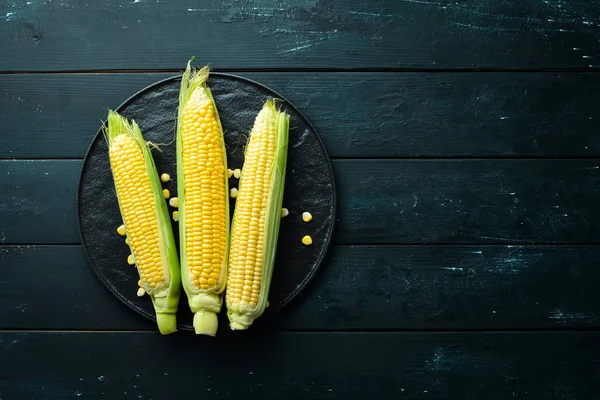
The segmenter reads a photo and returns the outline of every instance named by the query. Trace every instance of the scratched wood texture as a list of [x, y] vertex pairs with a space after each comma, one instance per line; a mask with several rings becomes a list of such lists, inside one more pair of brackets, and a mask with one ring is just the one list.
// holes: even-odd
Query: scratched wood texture
[[[331, 156], [335, 158], [430, 157], [600, 157], [600, 136], [596, 134], [600, 111], [596, 101], [600, 91], [600, 76], [588, 73], [444, 73], [250, 73], [234, 72], [263, 83], [281, 94], [307, 114], [324, 141]], [[146, 86], [175, 74], [83, 74], [0, 75], [0, 86], [5, 93], [0, 98], [0, 126], [11, 126], [0, 137], [0, 158], [82, 158], [93, 136], [105, 118], [109, 105], [115, 107]]]
[[593, 1], [481, 0], [379, 0], [366, 2], [362, 0], [303, 0], [292, 2], [263, 0], [201, 1], [185, 0], [175, 1], [136, 0], [124, 2], [107, 0], [86, 3], [84, 7], [76, 0], [46, 1], [38, 0], [3, 3], [0, 30], [0, 71], [44, 71], [130, 69], [180, 69], [193, 54], [217, 68], [425, 68], [568, 68], [597, 69], [600, 64], [599, 22], [600, 10]]
[[[600, 243], [600, 218], [596, 205], [600, 203], [600, 159], [555, 159], [487, 160], [483, 159], [459, 160], [397, 160], [338, 159], [332, 160], [338, 196], [337, 226], [333, 241], [337, 244], [489, 244]], [[4, 178], [0, 183], [0, 217], [5, 223], [0, 232], [0, 238], [4, 244], [80, 244], [76, 218], [76, 191], [82, 160], [0, 160], [0, 169]]]
[[484, 399], [586, 399], [599, 391], [600, 334], [596, 332], [483, 333], [277, 333], [210, 339], [179, 335], [164, 338], [155, 333], [116, 333], [66, 332], [57, 333], [3, 332], [0, 336], [4, 368], [0, 388], [7, 399], [97, 398], [124, 399], [207, 398], [258, 398], [281, 399], [300, 398], [381, 399], [398, 398], [479, 400]]
[[[324, 266], [308, 289], [276, 319], [261, 325], [259, 320], [253, 328], [272, 331], [303, 330], [412, 330], [475, 329], [480, 330], [597, 328], [600, 324], [600, 292], [596, 289], [600, 276], [600, 246], [513, 246], [499, 245], [439, 246], [352, 246], [336, 245], [331, 250]], [[100, 282], [88, 265], [82, 248], [78, 245], [34, 246], [16, 245], [0, 247], [0, 259], [6, 264], [0, 277], [1, 308], [0, 317], [2, 329], [107, 330], [154, 330], [154, 324], [139, 316], [117, 301]]]

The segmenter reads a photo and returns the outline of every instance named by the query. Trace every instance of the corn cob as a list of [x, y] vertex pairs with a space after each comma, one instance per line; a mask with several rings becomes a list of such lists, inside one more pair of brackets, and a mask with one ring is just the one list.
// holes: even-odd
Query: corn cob
[[168, 334], [176, 331], [176, 315], [180, 291], [180, 276], [177, 249], [171, 227], [167, 206], [163, 196], [160, 180], [148, 144], [144, 140], [137, 124], [133, 120], [130, 125], [127, 120], [114, 111], [109, 111], [106, 137], [108, 145], [110, 164], [121, 214], [132, 254], [131, 260], [137, 265], [141, 286], [150, 296], [155, 309], [158, 327], [162, 334]]
[[229, 277], [226, 300], [231, 330], [246, 330], [265, 310], [270, 286], [280, 224], [288, 145], [289, 114], [277, 110], [273, 100], [268, 100], [256, 118], [245, 152], [245, 160], [241, 175], [233, 220], [229, 258]]
[[218, 327], [217, 315], [222, 305], [222, 295], [225, 289], [227, 277], [227, 257], [229, 241], [229, 197], [226, 155], [222, 129], [216, 106], [210, 90], [206, 84], [209, 72], [207, 66], [198, 71], [192, 71], [189, 62], [182, 79], [179, 102], [177, 134], [177, 166], [178, 206], [182, 283], [188, 298], [188, 303], [194, 315], [193, 325], [197, 334], [215, 335]]

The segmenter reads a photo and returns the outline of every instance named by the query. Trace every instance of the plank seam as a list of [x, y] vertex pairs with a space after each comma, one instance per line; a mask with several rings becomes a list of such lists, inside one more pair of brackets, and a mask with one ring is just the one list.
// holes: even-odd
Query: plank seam
[[[398, 68], [215, 68], [213, 72], [236, 73], [337, 73], [343, 72], [354, 73], [590, 73], [594, 74], [600, 72], [600, 67], [576, 68], [545, 68], [539, 69], [517, 68], [407, 68], [402, 67]], [[90, 69], [86, 70], [12, 70], [0, 71], [0, 75], [29, 75], [52, 74], [131, 74], [154, 73], [165, 73], [182, 74], [184, 70], [176, 69]]]

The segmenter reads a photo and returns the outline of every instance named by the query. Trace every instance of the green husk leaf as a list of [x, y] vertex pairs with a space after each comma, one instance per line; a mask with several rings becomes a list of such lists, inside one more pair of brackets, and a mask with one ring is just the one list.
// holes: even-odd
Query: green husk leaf
[[[227, 274], [227, 265], [229, 242], [229, 193], [227, 173], [227, 160], [222, 128], [217, 108], [212, 94], [206, 83], [210, 72], [208, 67], [204, 67], [199, 70], [195, 70], [191, 66], [192, 59], [188, 63], [182, 78], [179, 96], [179, 101], [176, 144], [177, 148], [177, 178], [179, 206], [179, 220], [181, 273], [183, 288], [186, 293], [191, 311], [195, 313], [193, 325], [197, 334], [202, 334], [211, 336], [215, 335], [218, 327], [217, 314], [221, 310], [223, 294], [226, 286]], [[210, 290], [202, 290], [194, 285], [189, 275], [186, 244], [186, 202], [185, 181], [183, 171], [181, 128], [184, 108], [195, 90], [203, 90], [212, 102], [222, 139], [221, 140], [224, 164], [224, 172], [223, 177], [224, 183], [226, 235], [227, 240], [225, 256], [221, 270], [220, 285]]]
[[[247, 310], [241, 314], [228, 310], [231, 329], [236, 330], [245, 330], [258, 318], [264, 313], [268, 299], [275, 259], [280, 227], [287, 161], [289, 136], [289, 124], [290, 116], [285, 112], [277, 110], [274, 99], [269, 99], [263, 107], [272, 108], [275, 112], [275, 124], [277, 131], [277, 137], [275, 157], [270, 167], [272, 171], [265, 222], [265, 233], [262, 266], [262, 279], [258, 302], [256, 308], [252, 310]], [[239, 191], [243, 190], [243, 170], [239, 185]]]
[[[170, 220], [169, 211], [163, 195], [161, 182], [150, 150], [156, 145], [145, 141], [138, 125], [132, 119], [131, 123], [114, 111], [110, 110], [108, 116], [108, 127], [105, 131], [105, 137], [110, 150], [112, 141], [119, 135], [127, 135], [135, 139], [141, 150], [150, 180], [154, 199], [155, 210], [159, 227], [159, 247], [165, 275], [168, 285], [161, 286], [154, 288], [144, 287], [151, 299], [157, 316], [157, 324], [161, 334], [168, 334], [176, 331], [176, 315], [180, 293], [180, 272], [177, 251]], [[120, 211], [122, 212], [119, 196], [117, 195]]]

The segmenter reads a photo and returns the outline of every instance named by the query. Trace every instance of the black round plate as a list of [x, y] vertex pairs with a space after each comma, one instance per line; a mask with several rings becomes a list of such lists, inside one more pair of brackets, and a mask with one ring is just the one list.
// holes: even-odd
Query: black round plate
[[[284, 205], [291, 214], [282, 220], [272, 283], [269, 298], [270, 305], [258, 322], [268, 320], [293, 299], [307, 284], [322, 262], [332, 237], [335, 215], [335, 189], [332, 168], [324, 146], [309, 121], [292, 105], [284, 100], [281, 106], [291, 115], [290, 126], [288, 164], [284, 194]], [[101, 130], [92, 142], [83, 164], [78, 191], [78, 206], [79, 228], [84, 248], [93, 268], [104, 284], [124, 303], [137, 312], [155, 321], [154, 311], [149, 297], [136, 297], [138, 272], [125, 261], [130, 252], [122, 237], [115, 230], [122, 222], [115, 193], [105, 140]], [[175, 129], [181, 75], [154, 84], [134, 95], [117, 109], [120, 114], [137, 122], [146, 140], [159, 144], [161, 151], [152, 150], [159, 174], [170, 173], [171, 181], [163, 185], [176, 197]], [[255, 117], [268, 97], [283, 98], [276, 93], [262, 85], [247, 79], [226, 74], [212, 73], [208, 83], [216, 102], [225, 134], [229, 169], [241, 168], [243, 164], [243, 149]], [[187, 299], [182, 289], [178, 317], [178, 329], [191, 330], [192, 315], [187, 304]], [[304, 223], [301, 216], [304, 211], [312, 212], [313, 220], [309, 223]], [[220, 331], [228, 327], [225, 312], [221, 312]], [[307, 234], [312, 236], [313, 244], [307, 247], [300, 240]], [[230, 179], [230, 188], [237, 187], [238, 180]], [[177, 236], [177, 223], [172, 224]], [[231, 211], [235, 203], [232, 199]]]

